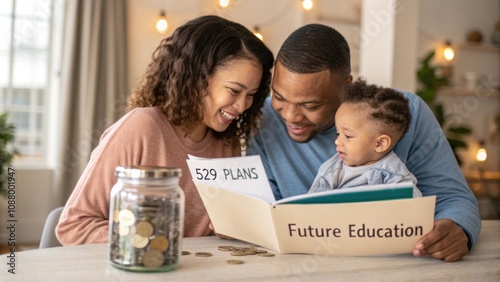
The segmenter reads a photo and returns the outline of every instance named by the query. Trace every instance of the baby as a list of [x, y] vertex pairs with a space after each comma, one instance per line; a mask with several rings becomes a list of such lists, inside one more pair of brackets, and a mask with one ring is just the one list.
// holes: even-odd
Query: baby
[[[338, 153], [321, 165], [309, 193], [318, 192], [334, 189], [354, 187], [358, 186], [406, 182], [411, 181], [416, 185], [417, 181], [414, 175], [409, 172], [405, 165], [392, 150], [399, 140], [404, 136], [410, 125], [411, 115], [407, 99], [395, 90], [369, 84], [362, 78], [347, 86], [342, 97], [342, 103], [335, 114], [335, 124], [338, 136], [335, 142]], [[418, 189], [414, 189], [413, 196], [418, 197], [423, 196]]]

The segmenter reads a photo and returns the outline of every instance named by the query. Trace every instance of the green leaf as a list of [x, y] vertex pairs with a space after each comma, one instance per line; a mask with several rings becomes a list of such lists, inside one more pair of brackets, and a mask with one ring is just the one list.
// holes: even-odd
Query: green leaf
[[435, 94], [433, 91], [427, 90], [418, 90], [416, 94], [422, 98], [426, 104], [432, 104], [432, 103], [434, 100]]
[[448, 128], [448, 131], [454, 134], [463, 135], [468, 135], [472, 133], [472, 131], [469, 127], [462, 125], [461, 126], [453, 127]]
[[422, 65], [427, 65], [427, 67], [430, 63], [430, 62], [433, 58], [435, 54], [435, 51], [433, 50], [431, 51], [426, 55], [422, 61], [421, 60]]
[[7, 193], [7, 186], [8, 182], [7, 171], [8, 173], [7, 167], [12, 164], [13, 157], [17, 154], [17, 150], [10, 144], [14, 142], [15, 136], [15, 126], [8, 121], [8, 114], [3, 112], [0, 116], [0, 194], [5, 196]]
[[434, 113], [438, 122], [442, 127], [445, 121], [444, 108], [442, 104], [436, 104], [434, 108]]
[[453, 152], [459, 166], [462, 167], [460, 166], [464, 163], [463, 162], [459, 155], [455, 153], [455, 151]]
[[[443, 128], [447, 120], [445, 113], [444, 105], [436, 102], [436, 98], [439, 88], [449, 83], [448, 78], [440, 74], [443, 69], [443, 66], [437, 65], [432, 65], [432, 61], [435, 55], [435, 51], [431, 49], [420, 62], [420, 65], [416, 74], [419, 84], [416, 93], [430, 108], [433, 112], [440, 126]], [[446, 136], [459, 165], [461, 165], [462, 161], [456, 152], [457, 150], [467, 148], [467, 144], [461, 139], [466, 135], [471, 134], [472, 130], [465, 126], [462, 125], [458, 126], [454, 126], [446, 130]]]
[[449, 143], [452, 148], [464, 148], [464, 149], [468, 148], [468, 144], [463, 141], [458, 139], [448, 137], [447, 139]]

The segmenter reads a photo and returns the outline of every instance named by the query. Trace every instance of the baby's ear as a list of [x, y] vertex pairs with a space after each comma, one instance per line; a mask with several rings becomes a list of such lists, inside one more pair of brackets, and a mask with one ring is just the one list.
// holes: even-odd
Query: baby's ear
[[391, 141], [392, 143], [391, 137], [385, 134], [381, 134], [383, 135], [378, 136], [376, 140], [376, 144], [375, 151], [379, 153], [382, 153], [389, 149], [391, 146]]

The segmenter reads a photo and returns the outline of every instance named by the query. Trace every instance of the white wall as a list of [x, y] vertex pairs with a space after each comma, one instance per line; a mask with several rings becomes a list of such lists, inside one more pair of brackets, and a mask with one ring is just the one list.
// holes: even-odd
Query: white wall
[[415, 91], [417, 83], [415, 74], [415, 70], [417, 66], [417, 62], [416, 58], [417, 54], [417, 50], [419, 14], [418, 8], [419, 4], [419, 1], [403, 0], [405, 1], [400, 1], [396, 8], [395, 33], [395, 40], [393, 68], [393, 76], [392, 87], [406, 91], [413, 92]]
[[[266, 44], [276, 56], [281, 44], [290, 33], [303, 24], [303, 11], [300, 5], [300, 1], [258, 0], [247, 1], [241, 0], [231, 1], [231, 6], [225, 9], [219, 7], [217, 1], [190, 0], [180, 1], [143, 0], [128, 1], [129, 9], [129, 31], [128, 35], [130, 72], [129, 70], [130, 85], [133, 87], [143, 73], [151, 58], [152, 53], [164, 37], [170, 36], [175, 29], [187, 21], [201, 15], [208, 14], [216, 14], [240, 23], [252, 30], [255, 26], [259, 26], [260, 31], [263, 35]], [[154, 27], [161, 8], [166, 10], [169, 23], [169, 28], [165, 34], [159, 34]]]
[[389, 86], [393, 86], [393, 68], [395, 45], [395, 38], [396, 8], [393, 1], [389, 0], [382, 0], [374, 1], [364, 0], [361, 23], [361, 30], [362, 30], [360, 42], [360, 75], [367, 78], [369, 82]]
[[[203, 6], [206, 1], [200, 0], [178, 1], [143, 0], [128, 1], [128, 31], [129, 77], [129, 85], [133, 87], [144, 71], [150, 60], [153, 52], [163, 38], [170, 35], [174, 29], [188, 19], [195, 17], [201, 14], [203, 10]], [[169, 27], [168, 32], [164, 35], [158, 33], [155, 28], [157, 19], [162, 9], [166, 10], [169, 23]]]
[[401, 90], [413, 92], [416, 86], [415, 74], [417, 50], [418, 10], [418, 2], [409, 0], [363, 0], [363, 14], [361, 22], [360, 53], [360, 75], [366, 77], [369, 82], [396, 88]]
[[[15, 196], [14, 211], [15, 219], [15, 236], [16, 244], [21, 243], [36, 243], [39, 241], [45, 220], [49, 212], [55, 207], [60, 205], [56, 189], [54, 185], [54, 177], [52, 169], [18, 169], [15, 167]], [[5, 224], [9, 224], [7, 221], [8, 218], [6, 198], [0, 197], [0, 227], [0, 244], [5, 244], [10, 235], [9, 231], [5, 228]]]

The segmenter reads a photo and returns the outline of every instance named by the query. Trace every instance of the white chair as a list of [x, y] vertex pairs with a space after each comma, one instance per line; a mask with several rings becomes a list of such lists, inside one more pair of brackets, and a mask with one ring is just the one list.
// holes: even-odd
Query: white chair
[[51, 211], [47, 217], [44, 226], [42, 233], [40, 242], [39, 249], [55, 247], [62, 246], [62, 245], [58, 240], [55, 233], [55, 229], [58, 223], [59, 219], [64, 207], [58, 207]]

